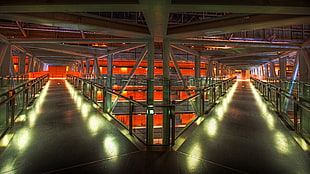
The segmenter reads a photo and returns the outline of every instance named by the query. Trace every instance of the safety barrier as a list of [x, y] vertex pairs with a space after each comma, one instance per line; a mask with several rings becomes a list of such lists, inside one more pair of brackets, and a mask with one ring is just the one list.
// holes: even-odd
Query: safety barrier
[[26, 82], [25, 83], [20, 85], [1, 94], [0, 95], [0, 111], [1, 109], [0, 116], [0, 138], [3, 136], [8, 129], [14, 126], [15, 121], [19, 115], [29, 104], [33, 102], [36, 96], [40, 91], [45, 84], [47, 83], [49, 76], [50, 75], [46, 74], [39, 77]]
[[[101, 81], [88, 78], [86, 79], [73, 75], [67, 74], [67, 79], [76, 89], [80, 90], [83, 95], [92, 102], [99, 106], [105, 113], [109, 113], [110, 115], [133, 135], [137, 137], [144, 143], [148, 145], [153, 145], [157, 144], [162, 145], [173, 145], [176, 138], [196, 120], [200, 116], [208, 112], [217, 102], [219, 98], [225, 94], [228, 89], [234, 84], [236, 78], [224, 79], [216, 80], [213, 78], [213, 82], [206, 86], [201, 85], [197, 88], [193, 89], [183, 89], [183, 91], [188, 92], [189, 95], [185, 98], [174, 100], [171, 98], [169, 104], [162, 104], [162, 101], [155, 101], [153, 105], [149, 105], [144, 101], [140, 101], [133, 99], [133, 96], [126, 96], [106, 87], [104, 83], [97, 83]], [[192, 103], [194, 110], [187, 113], [179, 109], [184, 107], [186, 103]], [[116, 98], [121, 98], [123, 102], [119, 102], [121, 107], [117, 108], [118, 112], [112, 110], [117, 104], [112, 102], [112, 99], [117, 102]], [[167, 82], [162, 81], [162, 83], [171, 84], [171, 81]], [[150, 130], [154, 135], [149, 134]], [[142, 91], [140, 89], [134, 92]]]
[[304, 98], [300, 97], [297, 93], [292, 93], [283, 88], [283, 85], [274, 85], [273, 83], [265, 82], [255, 78], [251, 78], [252, 85], [253, 84], [268, 102], [269, 101], [277, 113], [287, 126], [291, 129], [295, 131], [299, 134], [309, 143], [310, 141], [310, 102]]

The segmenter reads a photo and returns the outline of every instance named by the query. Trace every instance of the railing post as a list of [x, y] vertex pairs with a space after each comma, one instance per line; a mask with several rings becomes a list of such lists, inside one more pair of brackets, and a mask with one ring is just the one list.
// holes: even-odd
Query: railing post
[[170, 110], [171, 127], [170, 125], [171, 128], [171, 139], [170, 144], [172, 147], [175, 143], [175, 101], [172, 101], [172, 105], [171, 105], [169, 110]]
[[[299, 132], [298, 127], [298, 117], [299, 105], [298, 107], [297, 103], [294, 102], [294, 128], [297, 133]], [[294, 97], [294, 100], [296, 100], [296, 97]]]
[[201, 112], [200, 110], [201, 116], [204, 114], [204, 91], [202, 88], [200, 91], [200, 98], [201, 104], [200, 102], [201, 108], [200, 106]]
[[107, 112], [106, 107], [106, 91], [104, 86], [102, 89], [102, 101], [103, 99], [102, 103], [102, 107], [104, 112]]
[[[134, 105], [130, 100], [129, 103], [129, 134], [132, 135], [133, 133], [133, 115]], [[133, 100], [133, 96], [130, 96], [130, 99]]]
[[[14, 123], [15, 117], [14, 119], [15, 113], [15, 98], [13, 98], [10, 100], [11, 110], [11, 127], [15, 126], [14, 125]], [[9, 96], [12, 97], [15, 93], [15, 91], [13, 90], [9, 92]]]
[[212, 87], [212, 91], [213, 95], [212, 93], [213, 98], [213, 102], [215, 105], [216, 101], [216, 89], [214, 84]]

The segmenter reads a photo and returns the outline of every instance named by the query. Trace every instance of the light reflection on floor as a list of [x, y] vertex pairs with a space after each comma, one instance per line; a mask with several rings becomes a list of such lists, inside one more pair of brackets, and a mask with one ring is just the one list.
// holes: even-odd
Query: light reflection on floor
[[286, 154], [290, 153], [290, 146], [289, 142], [287, 138], [283, 133], [279, 131], [274, 129], [275, 127], [275, 119], [277, 119], [275, 115], [268, 108], [268, 106], [256, 89], [252, 84], [251, 82], [250, 85], [250, 86], [255, 99], [259, 108], [261, 112], [260, 116], [261, 115], [265, 121], [266, 125], [269, 129], [270, 133], [271, 131], [270, 135], [273, 135], [273, 142], [275, 147], [278, 151], [280, 153]]
[[218, 126], [220, 125], [220, 121], [222, 121], [228, 109], [234, 95], [234, 94], [239, 82], [237, 81], [228, 91], [226, 95], [221, 99], [220, 103], [215, 106], [214, 111], [214, 115], [211, 116], [213, 117], [206, 120], [206, 124], [204, 124], [204, 129], [210, 138], [211, 138], [215, 137], [218, 131]]
[[[66, 87], [67, 87], [69, 91], [71, 96], [80, 112], [85, 123], [91, 136], [95, 137], [98, 136], [101, 131], [103, 131], [105, 125], [102, 119], [103, 119], [101, 114], [96, 114], [99, 112], [94, 112], [94, 108], [98, 105], [94, 105], [85, 100], [83, 96], [79, 93], [79, 91], [72, 87], [72, 86], [69, 82], [65, 81]], [[103, 146], [103, 152], [107, 154], [111, 157], [118, 156], [120, 151], [118, 143], [112, 135], [109, 136], [101, 137], [100, 138], [104, 139], [102, 140]]]

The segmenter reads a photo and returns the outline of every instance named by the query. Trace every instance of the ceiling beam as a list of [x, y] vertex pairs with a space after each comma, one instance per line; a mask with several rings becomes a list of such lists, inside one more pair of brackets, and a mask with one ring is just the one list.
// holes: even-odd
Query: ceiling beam
[[118, 36], [137, 38], [143, 38], [149, 36], [149, 32], [147, 27], [140, 25], [118, 22], [109, 18], [102, 17], [94, 15], [83, 13], [2, 13], [0, 16], [1, 19], [19, 21], [44, 25], [54, 26], [64, 28], [68, 28], [78, 30], [89, 31]]
[[278, 43], [262, 42], [253, 42], [235, 41], [220, 40], [206, 39], [200, 39], [202, 40], [194, 39], [170, 39], [170, 42], [182, 44], [182, 43], [187, 44], [194, 44], [211, 45], [232, 46], [251, 47], [263, 47], [268, 48], [287, 49], [296, 49], [296, 50], [301, 48], [301, 45], [299, 44]]
[[21, 25], [19, 21], [16, 21], [16, 23], [20, 31], [25, 38], [29, 37], [28, 36], [27, 34]]
[[132, 44], [122, 47], [120, 47], [116, 49], [110, 51], [106, 54], [105, 55], [101, 55], [101, 56], [97, 58], [100, 59], [112, 54], [116, 54], [122, 52], [127, 51], [138, 48], [142, 47], [146, 45], [145, 43], [140, 44], [142, 43], [138, 44]]
[[1, 0], [0, 5], [0, 11], [4, 13], [8, 13], [39, 12], [87, 12], [85, 11], [98, 12], [103, 11], [108, 12], [123, 11], [130, 12], [128, 11], [136, 12], [141, 9], [140, 5], [138, 4], [138, 0], [119, 0], [107, 1], [103, 0], [99, 2], [100, 1], [94, 0], [81, 0], [77, 1], [63, 0], [43, 1], [31, 0], [23, 1], [25, 0]]
[[7, 44], [9, 43], [8, 38], [1, 34], [0, 35], [0, 42], [3, 42]]
[[[145, 43], [149, 40], [145, 39], [144, 39], [118, 38], [95, 38], [89, 38], [85, 39], [77, 38], [61, 38], [49, 39], [45, 38], [37, 39], [31, 39], [27, 38], [29, 39], [8, 39], [9, 42], [13, 44], [32, 43]], [[0, 40], [1, 38], [1, 33], [0, 35]]]
[[[80, 53], [82, 55], [86, 57], [90, 57], [90, 56], [94, 57], [97, 55], [107, 54], [107, 49], [103, 48], [98, 48], [90, 46], [80, 46], [76, 45], [60, 44], [48, 44], [28, 43], [24, 44], [26, 43], [22, 44], [17, 44], [25, 47], [43, 48], [50, 49], [67, 51], [76, 53]], [[87, 55], [89, 56], [86, 56]]]
[[23, 46], [26, 48], [34, 48], [47, 51], [60, 53], [72, 55], [83, 57], [94, 57], [94, 55], [90, 54], [85, 54], [72, 51], [59, 49], [45, 47], [43, 46], [38, 47], [28, 46], [29, 47]]
[[240, 32], [268, 28], [276, 27], [286, 25], [286, 26], [291, 25], [295, 25], [307, 23], [310, 21], [310, 16], [288, 15], [281, 15], [273, 14], [275, 15], [261, 14], [256, 14], [254, 15], [238, 16], [234, 16], [230, 18], [218, 18], [218, 20], [213, 20], [215, 19], [204, 21], [206, 22], [193, 23], [171, 27], [172, 28], [168, 28], [168, 37], [175, 38], [185, 38], [201, 36], [208, 36], [229, 33]]
[[267, 14], [305, 14], [310, 15], [310, 3], [308, 0], [304, 0], [288, 1], [289, 0], [281, 1], [268, 1], [264, 0], [246, 1], [229, 1], [207, 0], [209, 1], [201, 0], [172, 0], [172, 4], [169, 11], [178, 12], [184, 12], [188, 11], [193, 12], [203, 12], [208, 11], [215, 12], [238, 13], [251, 13], [258, 14], [256, 13]]
[[[199, 56], [199, 52], [195, 50], [193, 50], [185, 46], [176, 44], [171, 44], [171, 47], [182, 51], [196, 56]], [[205, 56], [202, 52], [200, 55], [202, 58], [208, 59], [210, 56], [206, 55]]]
[[[248, 1], [238, 1], [198, 0], [171, 0], [171, 4], [169, 6], [169, 11], [174, 12], [204, 12], [209, 11], [216, 12], [239, 13], [251, 13], [274, 14], [306, 14], [310, 15], [310, 2], [306, 0], [282, 1], [268, 1], [264, 0]], [[141, 12], [144, 8], [138, 0], [115, 0], [111, 1], [81, 0], [77, 1], [61, 0], [46, 1], [28, 0], [1, 0], [0, 5], [0, 11], [4, 13], [39, 12], [84, 12], [88, 11], [97, 12], [103, 11], [108, 12], [124, 11], [129, 12]]]
[[212, 57], [212, 60], [216, 60], [214, 61], [220, 60], [224, 60], [236, 58], [240, 57], [253, 56], [257, 55], [266, 54], [268, 56], [270, 56], [270, 55], [267, 54], [272, 54], [271, 56], [279, 55], [277, 54], [279, 53], [273, 52], [257, 52], [255, 53], [249, 53], [237, 54], [233, 54], [228, 56], [216, 57]]

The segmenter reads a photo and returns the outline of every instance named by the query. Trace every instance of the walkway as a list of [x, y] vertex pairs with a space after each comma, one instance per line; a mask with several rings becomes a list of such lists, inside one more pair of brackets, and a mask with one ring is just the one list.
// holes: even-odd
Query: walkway
[[272, 114], [250, 86], [249, 82], [238, 82], [219, 105], [214, 108], [210, 114], [196, 123], [201, 123], [184, 142], [179, 138], [173, 151], [145, 151], [134, 145], [134, 141], [127, 138], [109, 121], [99, 113], [77, 93], [63, 80], [50, 80], [38, 99], [30, 110], [22, 116], [12, 131], [13, 137], [3, 152], [0, 152], [0, 173], [20, 173], [24, 174], [47, 173], [158, 173], [274, 173], [310, 173], [310, 160], [306, 153], [301, 149], [281, 122]]

